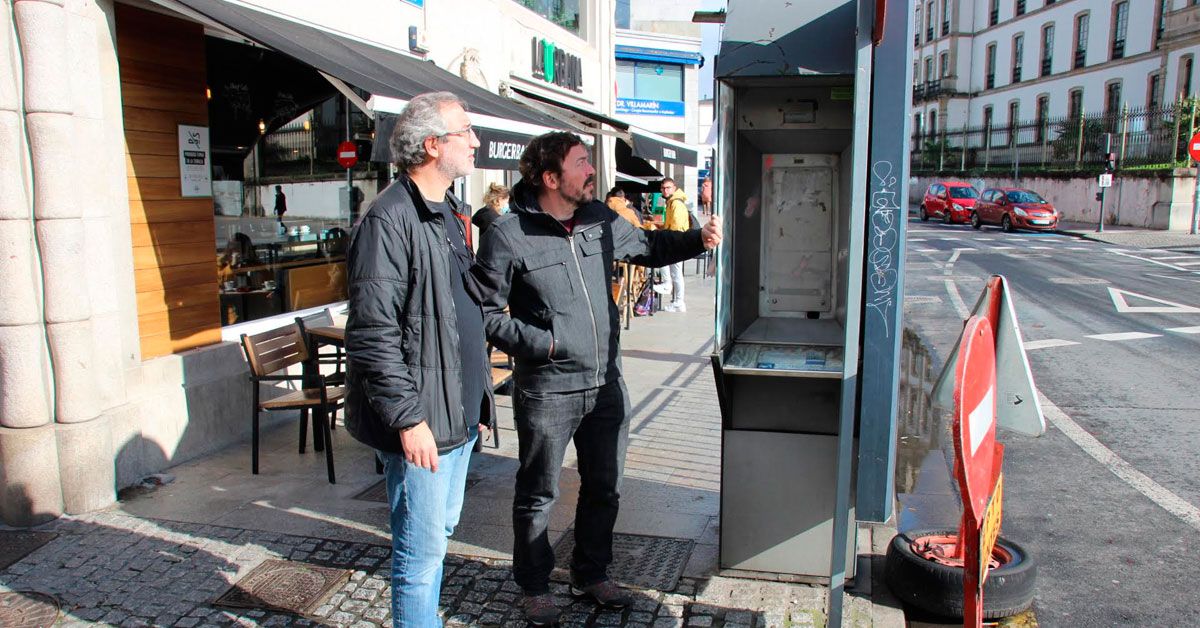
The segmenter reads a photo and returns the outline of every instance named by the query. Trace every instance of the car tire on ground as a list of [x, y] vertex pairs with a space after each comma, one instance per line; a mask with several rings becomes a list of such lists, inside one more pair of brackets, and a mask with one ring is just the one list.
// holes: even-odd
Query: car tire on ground
[[[955, 536], [958, 530], [936, 529], [922, 529], [899, 534], [893, 538], [886, 553], [885, 582], [898, 600], [932, 614], [948, 618], [961, 618], [964, 611], [963, 569], [928, 560], [912, 551], [912, 540], [927, 536]], [[999, 567], [991, 569], [983, 588], [984, 619], [997, 619], [1015, 615], [1029, 608], [1034, 600], [1037, 562], [1023, 547], [1000, 536], [992, 555], [1002, 559]]]
[[1010, 233], [1014, 231], [1014, 229], [1011, 218], [1006, 214], [1002, 218], [1001, 226], [1003, 231]]
[[942, 220], [944, 224], [948, 225], [953, 224], [952, 212], [950, 208], [946, 208], [943, 212]]
[[928, 221], [929, 217], [925, 206], [922, 204], [919, 208], [919, 217], [922, 222]]
[[977, 212], [972, 212], [970, 218], [970, 222], [972, 227], [976, 230], [980, 230], [982, 226], [982, 223]]

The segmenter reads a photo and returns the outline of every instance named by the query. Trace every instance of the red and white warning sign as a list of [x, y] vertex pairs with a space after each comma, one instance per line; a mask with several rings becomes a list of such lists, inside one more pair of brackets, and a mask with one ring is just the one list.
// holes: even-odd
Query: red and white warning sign
[[344, 168], [352, 168], [357, 162], [357, 147], [355, 143], [351, 141], [344, 141], [339, 144], [337, 151], [337, 162]]

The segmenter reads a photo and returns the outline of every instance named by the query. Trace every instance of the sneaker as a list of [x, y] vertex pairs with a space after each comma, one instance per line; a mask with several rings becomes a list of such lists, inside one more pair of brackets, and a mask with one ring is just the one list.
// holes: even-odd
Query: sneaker
[[667, 294], [671, 292], [672, 288], [671, 284], [663, 283], [657, 283], [652, 286], [653, 291], [659, 294]]
[[663, 311], [669, 312], [673, 312], [682, 313], [686, 312], [686, 306], [682, 303], [671, 303], [663, 307]]
[[571, 592], [573, 596], [590, 598], [603, 608], [616, 609], [624, 608], [630, 605], [631, 601], [629, 594], [609, 579], [607, 579], [593, 584], [581, 587], [575, 585], [571, 585]]
[[536, 626], [547, 626], [557, 624], [561, 613], [555, 604], [553, 595], [549, 593], [534, 595], [523, 595], [520, 603], [525, 618], [529, 624]]

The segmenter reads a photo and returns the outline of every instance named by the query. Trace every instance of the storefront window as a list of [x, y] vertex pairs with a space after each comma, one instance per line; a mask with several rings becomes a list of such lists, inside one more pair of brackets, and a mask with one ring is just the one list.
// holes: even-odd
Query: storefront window
[[617, 64], [617, 94], [619, 98], [630, 98], [665, 101], [683, 101], [683, 65], [618, 59]]
[[559, 26], [575, 34], [579, 34], [579, 0], [513, 0]]
[[337, 163], [338, 144], [346, 140], [346, 99], [337, 94], [292, 119], [261, 124], [261, 133], [249, 147], [213, 147], [226, 152], [214, 172], [215, 254], [222, 326], [330, 304], [347, 298], [345, 260], [352, 222], [388, 177], [369, 161], [373, 127], [370, 120], [350, 108], [350, 138], [359, 145], [358, 162], [352, 169], [353, 188], [347, 189], [346, 169]]

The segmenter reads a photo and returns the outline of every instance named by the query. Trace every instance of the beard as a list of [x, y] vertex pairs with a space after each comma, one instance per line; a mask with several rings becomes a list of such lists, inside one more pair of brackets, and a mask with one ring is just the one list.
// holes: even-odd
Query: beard
[[438, 172], [447, 178], [453, 180], [470, 175], [474, 170], [474, 161], [470, 158], [465, 158], [459, 163], [455, 163], [450, 160], [438, 160], [437, 167]]
[[572, 191], [566, 190], [562, 190], [562, 196], [567, 200], [572, 202], [577, 208], [595, 199], [594, 190], [595, 175], [592, 175], [587, 178], [582, 186], [577, 190]]

